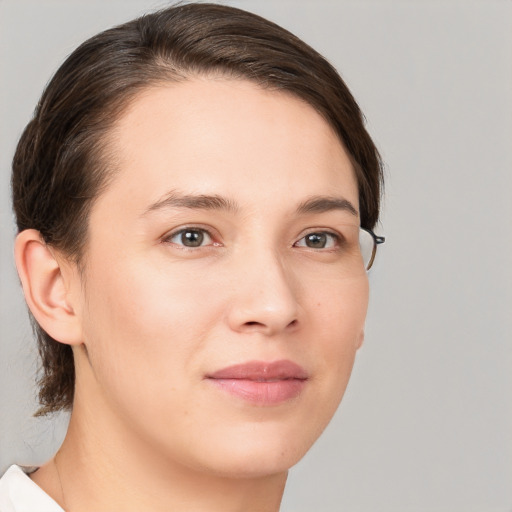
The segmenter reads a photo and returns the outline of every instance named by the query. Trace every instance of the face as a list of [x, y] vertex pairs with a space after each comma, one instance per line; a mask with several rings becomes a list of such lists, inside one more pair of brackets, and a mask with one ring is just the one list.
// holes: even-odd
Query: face
[[286, 470], [302, 457], [329, 422], [344, 393], [357, 349], [362, 341], [369, 287], [358, 249], [358, 189], [349, 157], [328, 124], [306, 103], [280, 92], [265, 91], [245, 81], [199, 79], [148, 89], [134, 100], [115, 128], [112, 138], [118, 173], [92, 207], [80, 305], [80, 319], [88, 358], [77, 359], [77, 391], [97, 406], [96, 413], [120, 420], [126, 435], [132, 435], [170, 461], [217, 474], [262, 475]]

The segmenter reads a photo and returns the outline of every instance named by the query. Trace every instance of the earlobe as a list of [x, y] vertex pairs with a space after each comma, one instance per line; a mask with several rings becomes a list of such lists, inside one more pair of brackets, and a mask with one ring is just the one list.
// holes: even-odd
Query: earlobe
[[45, 243], [38, 231], [29, 229], [18, 234], [15, 244], [15, 261], [27, 304], [34, 317], [39, 324], [52, 338], [63, 343], [73, 345], [81, 342], [81, 335], [80, 322], [72, 303], [69, 292], [70, 284], [70, 276], [65, 274], [62, 267], [51, 248]]

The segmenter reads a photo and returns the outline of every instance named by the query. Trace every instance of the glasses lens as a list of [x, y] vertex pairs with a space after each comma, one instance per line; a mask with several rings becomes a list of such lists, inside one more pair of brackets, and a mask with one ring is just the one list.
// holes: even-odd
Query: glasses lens
[[359, 239], [361, 251], [362, 256], [364, 264], [366, 270], [369, 270], [372, 266], [375, 255], [376, 249], [376, 244], [374, 239], [371, 233], [360, 227], [359, 234]]

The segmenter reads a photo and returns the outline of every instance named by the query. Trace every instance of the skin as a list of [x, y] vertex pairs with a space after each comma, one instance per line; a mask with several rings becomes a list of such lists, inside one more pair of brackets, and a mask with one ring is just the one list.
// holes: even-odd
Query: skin
[[[312, 107], [286, 93], [264, 90], [246, 81], [195, 78], [183, 83], [151, 88], [138, 95], [118, 122], [112, 135], [113, 154], [118, 173], [92, 207], [83, 273], [40, 240], [38, 233], [30, 230], [19, 235], [16, 248], [18, 266], [28, 303], [39, 322], [54, 338], [73, 347], [76, 369], [76, 394], [68, 433], [59, 454], [31, 477], [60, 504], [75, 512], [90, 510], [276, 511], [279, 507], [288, 470], [306, 453], [331, 419], [345, 391], [357, 350], [362, 343], [368, 299], [368, 279], [355, 250], [358, 225], [358, 191], [354, 171], [344, 148], [328, 124]], [[205, 376], [228, 366], [249, 361], [291, 360], [306, 369], [308, 378], [300, 395], [275, 405], [254, 404], [216, 388]], [[166, 198], [184, 195], [221, 196], [237, 208], [192, 208], [173, 205]], [[339, 197], [353, 204], [356, 213], [343, 208], [297, 213], [298, 206], [315, 196]], [[178, 230], [191, 227], [208, 230], [203, 246], [185, 248]], [[326, 248], [307, 247], [304, 237], [312, 232], [339, 234], [342, 242], [328, 234]]]

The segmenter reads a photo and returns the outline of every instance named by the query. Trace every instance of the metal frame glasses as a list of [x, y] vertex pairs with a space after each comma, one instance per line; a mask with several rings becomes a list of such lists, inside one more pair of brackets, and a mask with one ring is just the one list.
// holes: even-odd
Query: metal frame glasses
[[385, 242], [385, 237], [376, 235], [371, 229], [364, 228], [360, 227], [359, 235], [359, 239], [361, 248], [361, 252], [365, 266], [366, 271], [369, 271], [373, 264], [375, 260], [377, 250], [377, 246]]

